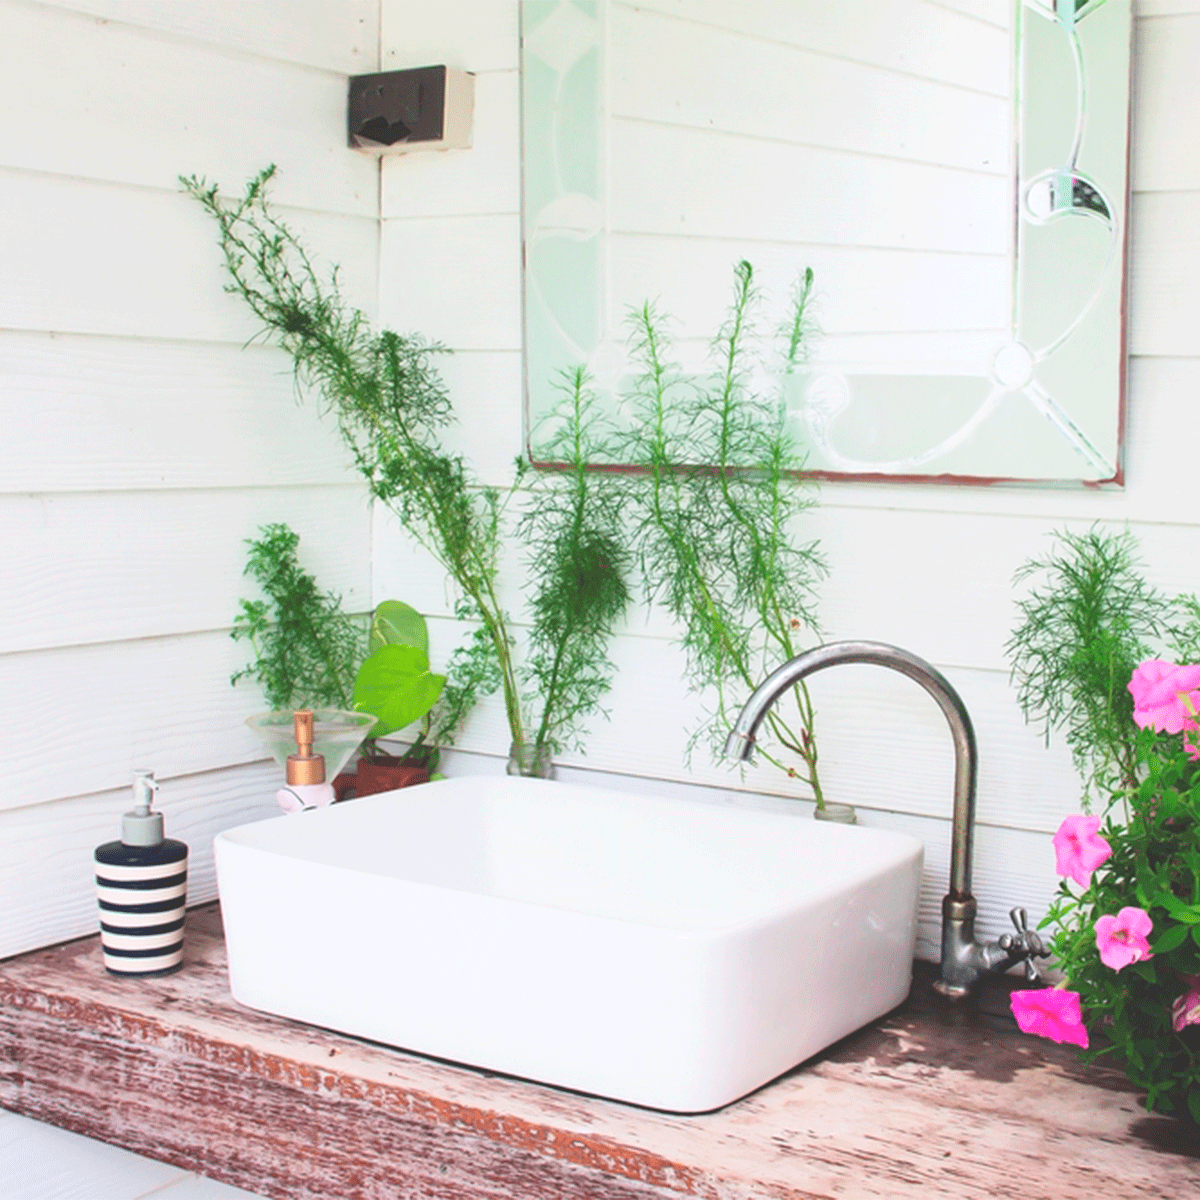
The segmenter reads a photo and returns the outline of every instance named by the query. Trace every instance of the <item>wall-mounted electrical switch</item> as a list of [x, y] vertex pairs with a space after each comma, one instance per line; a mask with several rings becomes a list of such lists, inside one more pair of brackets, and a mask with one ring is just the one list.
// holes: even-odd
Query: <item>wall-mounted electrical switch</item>
[[425, 67], [354, 76], [349, 80], [348, 125], [350, 146], [378, 153], [401, 153], [419, 149], [464, 148], [470, 146], [474, 96], [474, 74], [444, 66]]

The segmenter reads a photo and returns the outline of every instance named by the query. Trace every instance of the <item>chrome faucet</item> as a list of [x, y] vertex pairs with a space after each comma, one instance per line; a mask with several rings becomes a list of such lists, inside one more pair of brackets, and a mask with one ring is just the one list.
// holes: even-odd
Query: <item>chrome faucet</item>
[[1025, 909], [1015, 907], [1010, 914], [1017, 933], [1001, 935], [995, 942], [977, 943], [973, 934], [977, 903], [970, 892], [978, 753], [973, 728], [963, 701], [944, 676], [928, 663], [906, 651], [888, 644], [864, 641], [844, 641], [819, 646], [789, 660], [768, 676], [749, 697], [725, 743], [725, 755], [746, 761], [752, 757], [756, 730], [770, 707], [784, 692], [815, 671], [839, 664], [869, 664], [891, 668], [918, 682], [937, 702], [949, 724], [955, 751], [955, 770], [949, 891], [942, 903], [941, 977], [933, 986], [944, 995], [956, 999], [965, 996], [983, 976], [1023, 962], [1030, 982], [1039, 978], [1034, 959], [1050, 955], [1038, 934], [1028, 928]]

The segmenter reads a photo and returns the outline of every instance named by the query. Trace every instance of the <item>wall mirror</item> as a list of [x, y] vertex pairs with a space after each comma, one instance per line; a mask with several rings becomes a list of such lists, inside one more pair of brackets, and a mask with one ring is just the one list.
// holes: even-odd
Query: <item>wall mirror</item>
[[522, 7], [523, 198], [526, 432], [533, 461], [545, 460], [539, 428], [557, 403], [562, 370], [585, 364], [597, 396], [619, 423], [630, 376], [628, 309], [651, 298], [670, 319], [676, 358], [687, 372], [700, 372], [731, 295], [735, 262], [750, 260], [761, 292], [760, 327], [784, 320], [794, 279], [812, 266], [820, 330], [803, 371], [774, 377], [764, 352], [758, 385], [776, 388], [811, 474], [834, 478], [1120, 484], [1131, 0], [524, 0]]

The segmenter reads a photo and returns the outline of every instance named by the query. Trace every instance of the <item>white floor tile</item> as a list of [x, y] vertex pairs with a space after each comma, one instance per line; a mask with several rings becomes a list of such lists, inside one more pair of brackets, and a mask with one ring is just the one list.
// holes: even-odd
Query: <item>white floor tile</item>
[[261, 1200], [255, 1194], [197, 1175], [190, 1175], [183, 1180], [156, 1192], [145, 1200]]
[[0, 1109], [0, 1200], [139, 1200], [153, 1196], [154, 1200], [254, 1200], [252, 1193], [241, 1191], [110, 1145]]
[[132, 1200], [168, 1183], [185, 1178], [187, 1173], [118, 1148], [7, 1112], [0, 1116], [0, 1196], [7, 1200]]

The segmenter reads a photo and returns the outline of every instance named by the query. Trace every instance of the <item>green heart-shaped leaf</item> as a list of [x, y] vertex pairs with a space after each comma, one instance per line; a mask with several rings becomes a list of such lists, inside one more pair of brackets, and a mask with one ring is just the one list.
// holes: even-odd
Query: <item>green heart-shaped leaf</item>
[[376, 607], [371, 621], [369, 648], [373, 652], [386, 645], [396, 644], [416, 647], [428, 655], [428, 634], [426, 622], [423, 616], [409, 605], [396, 600], [386, 600]]
[[369, 736], [380, 737], [409, 725], [429, 712], [440, 695], [446, 680], [445, 676], [430, 672], [427, 651], [410, 645], [392, 644], [383, 646], [368, 657], [360, 668], [354, 684], [353, 697], [356, 711], [370, 713], [378, 719]]

